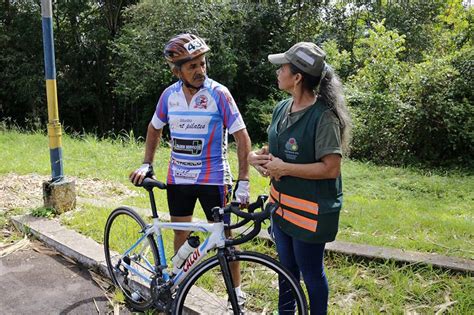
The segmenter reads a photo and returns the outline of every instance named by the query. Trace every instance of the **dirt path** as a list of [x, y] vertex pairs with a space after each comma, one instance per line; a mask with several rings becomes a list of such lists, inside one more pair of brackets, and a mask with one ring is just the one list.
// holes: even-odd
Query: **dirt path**
[[[47, 176], [36, 174], [20, 175], [12, 173], [0, 176], [0, 212], [15, 209], [34, 208], [41, 207], [43, 203], [42, 183], [51, 179]], [[113, 200], [118, 201], [138, 195], [137, 192], [120, 183], [92, 178], [85, 178], [68, 177], [76, 182], [76, 193], [78, 197], [105, 199], [113, 198]]]

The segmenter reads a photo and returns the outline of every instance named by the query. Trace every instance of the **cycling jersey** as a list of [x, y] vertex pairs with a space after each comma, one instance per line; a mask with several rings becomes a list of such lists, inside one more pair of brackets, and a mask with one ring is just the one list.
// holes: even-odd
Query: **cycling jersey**
[[202, 88], [193, 97], [188, 105], [183, 90], [183, 84], [181, 80], [170, 86], [163, 92], [157, 105], [156, 110], [151, 122], [155, 129], [162, 129], [167, 123], [170, 129], [172, 150], [169, 164], [167, 182], [169, 184], [189, 184], [222, 185], [232, 184], [232, 178], [227, 158], [227, 140], [228, 132], [232, 134], [246, 127], [235, 102], [227, 88], [214, 80], [206, 78]]

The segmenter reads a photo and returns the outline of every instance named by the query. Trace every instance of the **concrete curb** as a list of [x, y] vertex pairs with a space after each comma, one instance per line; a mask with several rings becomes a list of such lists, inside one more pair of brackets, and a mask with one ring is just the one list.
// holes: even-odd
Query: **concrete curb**
[[[77, 232], [66, 228], [59, 224], [59, 221], [55, 219], [51, 220], [44, 218], [39, 218], [27, 215], [11, 217], [11, 220], [17, 229], [25, 233], [30, 233], [36, 238], [65, 256], [88, 268], [93, 270], [110, 279], [105, 260], [103, 246], [92, 239], [84, 236]], [[209, 304], [202, 304], [199, 299], [192, 304], [191, 309], [186, 309], [186, 314], [205, 314], [212, 310]], [[199, 296], [199, 292], [193, 291], [194, 296]], [[214, 300], [220, 299], [217, 296]], [[194, 299], [189, 300], [194, 302]]]
[[408, 251], [400, 249], [384, 247], [380, 247], [339, 241], [335, 241], [326, 245], [326, 249], [329, 251], [357, 257], [382, 260], [392, 260], [403, 263], [432, 265], [439, 268], [469, 273], [474, 273], [474, 260], [446, 256], [434, 253], [425, 253], [413, 251]]
[[[11, 220], [17, 228], [22, 231], [29, 231], [37, 238], [62, 254], [87, 267], [97, 271], [103, 275], [109, 277], [107, 269], [102, 245], [89, 238], [84, 236], [77, 232], [66, 228], [59, 224], [58, 220], [33, 217], [29, 215], [15, 216]], [[338, 241], [334, 241], [326, 245], [326, 251], [331, 252], [358, 257], [381, 260], [392, 260], [403, 263], [418, 264], [427, 264], [443, 269], [459, 271], [467, 273], [474, 273], [474, 260], [447, 256], [431, 253], [424, 253], [393, 248], [381, 247]], [[270, 238], [267, 232], [262, 230], [258, 237], [270, 240]], [[140, 215], [147, 215], [150, 211], [135, 208]], [[165, 213], [158, 213], [163, 220], [169, 220], [169, 215]]]

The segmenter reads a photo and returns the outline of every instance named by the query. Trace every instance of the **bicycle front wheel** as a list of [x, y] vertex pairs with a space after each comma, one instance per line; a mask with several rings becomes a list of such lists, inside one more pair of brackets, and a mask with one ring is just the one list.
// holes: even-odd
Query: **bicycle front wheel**
[[195, 268], [180, 287], [175, 299], [174, 314], [196, 313], [203, 314], [308, 314], [305, 295], [297, 280], [292, 276], [288, 270], [277, 261], [265, 255], [252, 252], [236, 252], [234, 261], [240, 263], [241, 277], [241, 288], [244, 293], [243, 298], [239, 299], [240, 311], [234, 312], [230, 305], [223, 275], [217, 257], [212, 257]]
[[131, 307], [139, 311], [144, 311], [152, 307], [153, 301], [151, 290], [151, 281], [152, 277], [155, 273], [155, 266], [159, 266], [159, 257], [157, 247], [151, 234], [145, 238], [137, 245], [137, 241], [142, 237], [145, 230], [146, 224], [140, 216], [132, 209], [125, 207], [121, 207], [114, 210], [110, 215], [105, 226], [104, 243], [105, 257], [109, 273], [115, 285], [123, 292], [125, 299]]

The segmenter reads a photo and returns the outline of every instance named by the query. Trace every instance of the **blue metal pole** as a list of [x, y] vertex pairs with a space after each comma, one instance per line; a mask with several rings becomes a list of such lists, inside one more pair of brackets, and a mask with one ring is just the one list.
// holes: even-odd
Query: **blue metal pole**
[[51, 168], [52, 174], [52, 182], [60, 181], [64, 176], [63, 170], [61, 130], [61, 125], [59, 121], [56, 78], [53, 29], [52, 16], [52, 4], [51, 0], [41, 0], [42, 24], [45, 71], [46, 88], [48, 108], [48, 130]]

